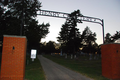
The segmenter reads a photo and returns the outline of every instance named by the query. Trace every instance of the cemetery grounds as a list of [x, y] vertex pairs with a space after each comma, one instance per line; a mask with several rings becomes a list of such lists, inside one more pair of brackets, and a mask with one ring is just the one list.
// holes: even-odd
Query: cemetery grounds
[[43, 56], [57, 63], [66, 67], [67, 67], [67, 68], [82, 74], [82, 75], [86, 75], [84, 76], [91, 78], [95, 80], [110, 80], [102, 76], [101, 60], [101, 57], [99, 56], [95, 56], [97, 57], [93, 56], [92, 55], [92, 59], [90, 59], [90, 56], [86, 55], [88, 56], [81, 55], [78, 57], [76, 58], [78, 59], [71, 59], [70, 55], [69, 54], [67, 58], [64, 57], [66, 56], [54, 55], [45, 55]]
[[[67, 68], [82, 74], [86, 76], [94, 79], [95, 80], [110, 80], [102, 76], [101, 61], [101, 57], [99, 57], [95, 59], [94, 60], [94, 56], [93, 55], [92, 60], [89, 60], [89, 56], [83, 56], [83, 55], [78, 57], [77, 59], [71, 59], [70, 55], [69, 54], [67, 58], [64, 57], [66, 56], [54, 55], [50, 56], [52, 55], [45, 55], [43, 56], [57, 63], [66, 67], [67, 67]], [[27, 55], [26, 59], [26, 63], [25, 76], [25, 80], [45, 80], [45, 75], [39, 60], [36, 58], [33, 63], [29, 55]], [[0, 56], [0, 61], [1, 59], [1, 54]]]

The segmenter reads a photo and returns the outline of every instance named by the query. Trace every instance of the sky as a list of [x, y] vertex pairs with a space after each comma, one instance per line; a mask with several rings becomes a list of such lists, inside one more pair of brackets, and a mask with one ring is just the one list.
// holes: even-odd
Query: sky
[[[104, 30], [105, 34], [103, 35], [106, 35], [106, 33], [111, 33], [109, 34], [113, 35], [117, 32], [115, 31], [120, 31], [120, 0], [40, 0], [40, 1], [42, 4], [41, 10], [45, 10], [61, 12], [68, 13], [74, 12], [74, 11], [79, 9], [82, 15], [92, 17], [99, 18], [104, 20]], [[40, 24], [44, 22], [45, 23], [50, 23], [49, 32], [46, 37], [47, 38], [42, 39], [41, 42], [45, 42], [45, 41], [47, 42], [51, 40], [52, 41], [54, 41], [58, 43], [56, 37], [60, 36], [58, 35], [61, 30], [62, 23], [63, 24], [64, 24], [66, 20], [64, 19], [51, 17], [43, 16], [38, 15], [37, 18], [38, 22], [39, 20], [39, 24]], [[87, 22], [82, 22], [84, 23], [79, 23], [77, 26], [77, 27], [81, 33], [81, 35], [86, 26], [88, 26], [92, 32], [95, 32], [97, 36], [96, 35], [97, 40], [95, 41], [99, 44], [101, 44], [103, 43], [103, 39], [102, 26], [99, 24]]]

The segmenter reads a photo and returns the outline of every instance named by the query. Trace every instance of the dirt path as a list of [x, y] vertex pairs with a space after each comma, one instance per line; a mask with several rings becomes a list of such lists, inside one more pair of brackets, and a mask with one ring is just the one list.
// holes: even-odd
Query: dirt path
[[93, 80], [88, 78], [87, 77], [83, 76], [82, 75], [78, 73], [68, 69], [50, 60], [46, 58], [41, 55], [39, 55], [37, 56], [40, 61], [46, 76], [47, 80]]

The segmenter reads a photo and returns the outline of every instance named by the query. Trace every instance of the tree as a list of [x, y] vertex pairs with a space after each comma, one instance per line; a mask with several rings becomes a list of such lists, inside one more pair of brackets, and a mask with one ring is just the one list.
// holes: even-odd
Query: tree
[[112, 35], [109, 33], [106, 34], [105, 39], [105, 43], [112, 43], [116, 41], [116, 40], [120, 38], [120, 31], [115, 31], [117, 32], [113, 35]]
[[[0, 40], [2, 40], [3, 34], [12, 35], [20, 35], [20, 31], [22, 26], [22, 35], [26, 36], [28, 40], [28, 44], [30, 45], [29, 48], [31, 45], [31, 49], [33, 47], [35, 48], [39, 46], [39, 42], [41, 41], [41, 38], [43, 38], [47, 35], [49, 31], [48, 32], [49, 27], [48, 29], [49, 25], [50, 27], [49, 23], [45, 24], [44, 23], [42, 24], [38, 24], [38, 21], [35, 19], [37, 15], [37, 11], [40, 10], [41, 4], [38, 0], [6, 0], [0, 3], [3, 4], [2, 7], [0, 5], [0, 18], [1, 16], [0, 21]], [[20, 24], [23, 23], [25, 24]]]
[[40, 10], [41, 4], [38, 0], [13, 0], [15, 1], [11, 1], [8, 5], [8, 11], [12, 14], [9, 14], [13, 17], [15, 17], [20, 20], [21, 20], [21, 24], [18, 26], [21, 26], [21, 29], [20, 29], [23, 35], [25, 35], [23, 33], [25, 32], [23, 31], [25, 27], [23, 27], [27, 25], [28, 26], [29, 25], [29, 21], [31, 21], [31, 19], [35, 19], [35, 18], [37, 15], [37, 11]]
[[81, 36], [82, 40], [82, 44], [85, 45], [83, 49], [85, 52], [86, 50], [88, 54], [89, 52], [91, 52], [89, 53], [94, 52], [95, 47], [94, 49], [94, 47], [96, 44], [95, 40], [96, 40], [95, 36], [96, 38], [96, 33], [94, 33], [88, 28], [90, 27], [86, 27], [83, 32]]
[[1, 5], [0, 6], [0, 10], [1, 14], [0, 16], [2, 17], [0, 21], [1, 22], [0, 25], [0, 31], [1, 29], [0, 35], [1, 33], [0, 37], [2, 37], [3, 34], [19, 35], [20, 34], [22, 19], [24, 19], [24, 20], [23, 31], [25, 27], [24, 26], [25, 25], [29, 26], [27, 25], [29, 25], [29, 21], [37, 16], [37, 11], [40, 10], [41, 4], [39, 1], [35, 0], [4, 0], [0, 2], [0, 4], [3, 4]]
[[44, 38], [49, 32], [48, 28], [49, 29], [48, 27], [50, 26], [49, 23], [45, 24], [43, 22], [40, 26], [38, 23], [39, 22], [34, 19], [30, 22], [30, 23], [29, 26], [26, 26], [25, 34], [26, 34], [29, 44], [29, 47], [32, 48], [37, 48], [38, 47], [39, 49], [39, 44], [41, 40], [41, 38]]
[[103, 42], [108, 43], [112, 42], [111, 38], [111, 34], [109, 33], [107, 33], [105, 37], [105, 41]]
[[67, 23], [63, 24], [60, 32], [59, 33], [59, 37], [57, 37], [58, 41], [58, 42], [63, 43], [67, 43], [68, 41], [68, 37], [70, 30], [69, 32], [69, 27]]
[[120, 31], [116, 31], [116, 33], [110, 38], [112, 38], [112, 42], [114, 42], [118, 39], [120, 38]]
[[96, 38], [94, 37], [96, 37], [96, 33], [94, 33], [88, 28], [90, 27], [86, 27], [83, 32], [81, 36], [82, 40], [82, 44], [87, 45], [93, 45], [95, 42]]
[[67, 50], [68, 48], [68, 51], [72, 52], [70, 53], [75, 53], [78, 49], [80, 45], [80, 33], [78, 28], [77, 30], [77, 24], [78, 22], [81, 23], [81, 20], [78, 20], [78, 17], [81, 16], [83, 15], [81, 15], [79, 10], [78, 10], [76, 11], [75, 11], [70, 14], [69, 15], [69, 16], [66, 21], [65, 24], [63, 24], [60, 32], [59, 33], [58, 41], [63, 43], [61, 44], [64, 45], [65, 48], [65, 45]]
[[55, 53], [56, 49], [55, 51], [55, 42], [51, 41], [49, 41], [46, 45], [46, 53], [50, 54], [51, 53]]
[[0, 1], [0, 42], [2, 39], [3, 33], [4, 27], [3, 27], [5, 22], [4, 19], [4, 11], [5, 11], [3, 3]]
[[[1, 15], [3, 16], [2, 20], [3, 20], [1, 24], [1, 26], [2, 24], [1, 29], [4, 31], [0, 33], [3, 34], [14, 34], [18, 35], [18, 32], [20, 35], [21, 25], [23, 26], [22, 28], [23, 33], [22, 34], [25, 32], [23, 31], [25, 27], [24, 26], [29, 25], [29, 21], [32, 19], [34, 19], [37, 15], [37, 11], [40, 10], [41, 4], [38, 0], [5, 0], [1, 2], [0, 3], [1, 4], [3, 4], [2, 7], [4, 10], [3, 14]], [[24, 25], [22, 24], [23, 22], [24, 24]]]

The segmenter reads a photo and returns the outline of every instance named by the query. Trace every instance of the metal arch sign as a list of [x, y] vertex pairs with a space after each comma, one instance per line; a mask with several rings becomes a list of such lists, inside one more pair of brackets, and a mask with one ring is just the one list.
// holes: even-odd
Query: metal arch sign
[[[37, 15], [47, 16], [52, 17], [65, 18], [67, 19], [69, 17], [69, 13], [58, 12], [54, 11], [42, 10], [40, 10]], [[98, 23], [102, 25], [102, 20], [98, 18], [91, 17], [85, 16], [80, 16], [79, 15], [78, 20], [89, 22]]]
[[40, 10], [38, 14], [39, 15], [48, 16], [53, 17], [66, 18], [67, 18], [69, 14], [67, 13], [60, 12], [52, 11], [44, 10]]
[[[47, 16], [52, 17], [65, 18], [67, 19], [69, 17], [69, 13], [58, 12], [54, 11], [42, 10], [40, 10], [37, 15]], [[84, 21], [88, 22], [97, 23], [101, 25], [102, 26], [103, 34], [103, 45], [104, 43], [104, 23], [103, 19], [101, 19], [93, 17], [84, 16], [80, 16], [76, 19], [79, 21]]]

